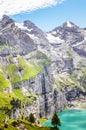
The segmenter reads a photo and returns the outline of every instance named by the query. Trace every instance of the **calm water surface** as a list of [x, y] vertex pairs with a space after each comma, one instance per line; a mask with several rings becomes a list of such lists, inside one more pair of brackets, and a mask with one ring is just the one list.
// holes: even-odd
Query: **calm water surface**
[[[61, 125], [62, 124], [60, 128], [59, 126], [60, 130], [86, 130], [86, 110], [66, 110], [58, 114], [59, 117], [61, 121]], [[45, 126], [53, 126], [51, 124], [51, 120], [50, 120], [43, 125]]]

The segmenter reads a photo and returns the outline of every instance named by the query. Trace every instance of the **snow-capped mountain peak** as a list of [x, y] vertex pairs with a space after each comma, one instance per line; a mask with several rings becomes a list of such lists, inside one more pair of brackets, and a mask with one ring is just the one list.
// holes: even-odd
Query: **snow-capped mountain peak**
[[64, 28], [79, 28], [77, 25], [70, 21], [65, 22], [62, 26]]
[[72, 26], [71, 22], [67, 21], [67, 25], [68, 27], [72, 27]]

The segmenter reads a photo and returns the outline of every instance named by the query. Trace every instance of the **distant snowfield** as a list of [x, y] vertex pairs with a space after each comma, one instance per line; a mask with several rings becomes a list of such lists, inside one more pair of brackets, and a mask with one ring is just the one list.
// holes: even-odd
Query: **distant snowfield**
[[[53, 36], [51, 33], [48, 33], [47, 36], [48, 41], [51, 43], [63, 43], [65, 41], [63, 40], [58, 37]], [[54, 31], [54, 33], [55, 33], [55, 32]]]

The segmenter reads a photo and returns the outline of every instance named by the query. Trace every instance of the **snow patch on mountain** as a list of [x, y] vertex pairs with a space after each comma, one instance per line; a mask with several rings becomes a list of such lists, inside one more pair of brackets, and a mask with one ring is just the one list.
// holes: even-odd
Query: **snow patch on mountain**
[[71, 46], [74, 47], [84, 44], [83, 40], [82, 42], [79, 42]]
[[56, 33], [57, 35], [56, 31], [52, 31], [51, 34], [55, 35]]
[[67, 23], [67, 27], [72, 27], [72, 25], [68, 20]]
[[25, 27], [23, 23], [19, 23], [15, 22], [15, 25], [22, 30], [26, 30], [30, 32], [34, 29], [29, 29], [26, 27]]
[[27, 33], [27, 35], [29, 35], [34, 41], [34, 39], [38, 39], [38, 37], [37, 37], [33, 34], [31, 34]]
[[65, 41], [61, 39], [57, 36], [57, 37], [54, 36], [50, 33], [48, 33], [47, 36], [48, 41], [51, 43], [63, 43]]

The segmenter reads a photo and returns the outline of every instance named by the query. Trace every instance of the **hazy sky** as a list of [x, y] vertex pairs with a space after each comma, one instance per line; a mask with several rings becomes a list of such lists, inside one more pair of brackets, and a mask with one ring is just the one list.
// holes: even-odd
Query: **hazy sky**
[[10, 16], [15, 20], [19, 22], [21, 22], [28, 19], [35, 23], [37, 26], [46, 31], [52, 30], [53, 28], [58, 26], [62, 24], [66, 21], [71, 21], [80, 26], [81, 27], [86, 27], [86, 0], [0, 0], [0, 17], [4, 14], [6, 14]]

